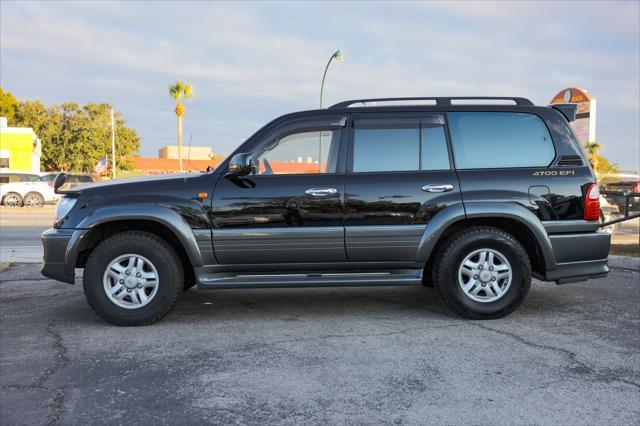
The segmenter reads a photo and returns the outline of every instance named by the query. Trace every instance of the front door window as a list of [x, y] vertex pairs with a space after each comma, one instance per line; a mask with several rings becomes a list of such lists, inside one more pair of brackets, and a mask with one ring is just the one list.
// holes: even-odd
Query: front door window
[[277, 137], [272, 141], [259, 148], [259, 150], [252, 155], [257, 162], [257, 173], [262, 175], [281, 174], [316, 174], [335, 173], [337, 165], [338, 151], [340, 136], [340, 130], [320, 130], [299, 132]]

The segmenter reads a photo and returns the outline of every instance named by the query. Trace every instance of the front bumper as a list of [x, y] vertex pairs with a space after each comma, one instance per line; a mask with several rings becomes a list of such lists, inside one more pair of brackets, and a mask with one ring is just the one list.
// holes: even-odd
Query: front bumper
[[44, 249], [43, 266], [40, 272], [45, 276], [60, 281], [73, 284], [75, 273], [75, 257], [73, 263], [69, 261], [70, 243], [74, 238], [74, 229], [55, 229], [53, 228], [46, 231], [42, 235], [42, 241]]
[[605, 277], [609, 271], [607, 261], [610, 245], [610, 234], [602, 231], [592, 232], [553, 234], [549, 236], [555, 255], [557, 264], [556, 268], [545, 272], [544, 281], [554, 281], [559, 284], [583, 281], [588, 279]]

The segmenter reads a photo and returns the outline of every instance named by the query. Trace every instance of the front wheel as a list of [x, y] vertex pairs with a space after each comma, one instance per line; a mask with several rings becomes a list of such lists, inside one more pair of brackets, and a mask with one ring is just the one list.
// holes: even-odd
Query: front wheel
[[23, 204], [23, 200], [21, 196], [17, 193], [13, 192], [8, 192], [4, 197], [2, 201], [2, 204], [7, 207], [21, 207]]
[[435, 265], [435, 276], [434, 285], [443, 302], [456, 313], [466, 318], [475, 319], [494, 319], [503, 317], [514, 311], [523, 301], [530, 287], [531, 279], [531, 266], [527, 253], [519, 242], [510, 234], [497, 228], [489, 227], [475, 227], [460, 231], [447, 240], [439, 252]]
[[151, 324], [163, 318], [171, 309], [184, 285], [184, 273], [178, 256], [170, 245], [155, 235], [147, 232], [128, 231], [110, 236], [93, 250], [85, 266], [83, 281], [84, 292], [90, 305], [99, 316], [112, 324], [126, 326]]

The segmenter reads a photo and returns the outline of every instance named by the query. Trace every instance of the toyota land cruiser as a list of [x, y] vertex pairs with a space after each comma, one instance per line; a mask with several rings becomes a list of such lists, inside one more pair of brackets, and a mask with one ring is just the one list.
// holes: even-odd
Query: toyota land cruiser
[[512, 312], [524, 300], [533, 277], [559, 284], [606, 276], [610, 235], [598, 230], [599, 196], [595, 175], [569, 124], [575, 117], [575, 105], [535, 106], [525, 98], [395, 98], [346, 101], [322, 110], [299, 112], [279, 117], [256, 132], [213, 171], [84, 185], [60, 191], [66, 176], [59, 174], [54, 187], [64, 194], [58, 205], [54, 227], [43, 234], [45, 276], [74, 284], [74, 268], [84, 268], [83, 287], [90, 306], [106, 321], [120, 325], [148, 325], [167, 315], [181, 291], [194, 285], [201, 289], [326, 286], [417, 285], [433, 286], [444, 303], [460, 316], [475, 319], [500, 318]]

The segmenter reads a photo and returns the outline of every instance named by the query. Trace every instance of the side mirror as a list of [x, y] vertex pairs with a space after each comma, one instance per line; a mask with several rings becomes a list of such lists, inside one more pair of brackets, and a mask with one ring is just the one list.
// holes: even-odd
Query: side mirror
[[68, 176], [66, 173], [62, 172], [55, 177], [53, 184], [55, 194], [59, 194], [62, 192], [59, 192], [60, 188], [65, 184]]
[[250, 154], [246, 153], [240, 153], [233, 156], [230, 161], [228, 165], [228, 174], [235, 176], [245, 176], [251, 174], [253, 171], [253, 162]]

